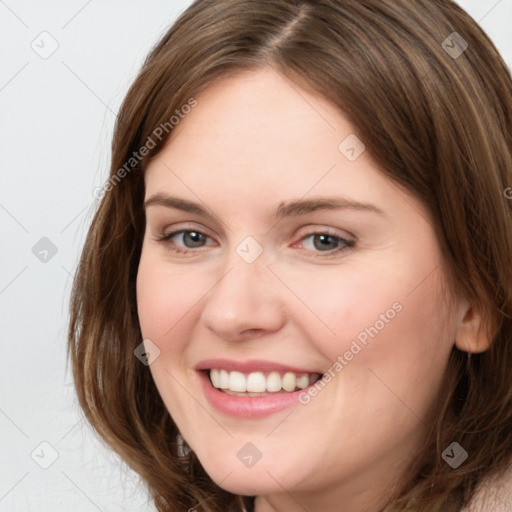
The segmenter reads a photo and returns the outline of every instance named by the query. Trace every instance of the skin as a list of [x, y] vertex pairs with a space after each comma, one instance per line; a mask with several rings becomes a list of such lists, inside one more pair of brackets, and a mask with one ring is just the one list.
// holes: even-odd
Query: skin
[[[413, 461], [432, 423], [431, 412], [454, 343], [461, 349], [484, 350], [484, 342], [477, 334], [481, 318], [462, 297], [448, 300], [440, 248], [426, 207], [384, 176], [366, 150], [352, 163], [337, 149], [341, 141], [357, 131], [341, 113], [323, 97], [305, 91], [267, 67], [217, 81], [196, 97], [198, 104], [174, 130], [170, 142], [149, 165], [145, 177], [147, 199], [161, 192], [200, 204], [213, 214], [209, 217], [159, 205], [148, 206], [146, 231], [137, 279], [138, 311], [143, 337], [152, 340], [162, 352], [150, 367], [157, 388], [183, 436], [215, 483], [235, 494], [256, 495], [256, 511], [379, 511], [394, 485], [400, 485], [409, 462]], [[396, 302], [403, 307], [307, 405], [300, 404], [259, 419], [230, 418], [214, 409], [203, 395], [194, 366], [205, 358], [262, 359], [325, 371], [348, 350], [358, 334], [375, 323]], [[323, 210], [276, 220], [273, 210], [285, 201], [336, 196], [372, 204], [384, 213], [351, 209]], [[327, 257], [314, 234], [326, 232], [355, 242], [355, 246]], [[254, 238], [264, 251], [253, 263], [246, 263], [235, 250], [248, 235]], [[251, 469], [243, 466], [236, 454], [247, 442], [253, 443], [263, 456]], [[205, 246], [194, 248], [189, 239], [177, 234], [167, 245], [156, 238], [182, 229], [204, 233]], [[327, 245], [332, 254], [338, 245], [336, 238]], [[171, 248], [188, 249], [188, 254], [175, 253]]]

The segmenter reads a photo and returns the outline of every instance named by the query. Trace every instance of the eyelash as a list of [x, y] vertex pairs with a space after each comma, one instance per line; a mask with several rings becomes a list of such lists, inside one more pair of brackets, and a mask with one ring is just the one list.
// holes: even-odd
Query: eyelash
[[[333, 233], [328, 230], [312, 232], [302, 237], [299, 242], [302, 242], [307, 239], [314, 236], [325, 235], [332, 237], [340, 243], [340, 246], [330, 251], [312, 251], [317, 257], [326, 258], [335, 256], [342, 252], [355, 248], [355, 241], [345, 239]], [[176, 246], [172, 241], [173, 237], [180, 234], [191, 233], [196, 233], [210, 239], [207, 235], [197, 230], [191, 229], [182, 229], [168, 234], [162, 233], [155, 239], [157, 242], [162, 243], [175, 253], [182, 254], [189, 254], [196, 251], [192, 248], [184, 249]], [[201, 246], [196, 249], [201, 249], [206, 246]]]

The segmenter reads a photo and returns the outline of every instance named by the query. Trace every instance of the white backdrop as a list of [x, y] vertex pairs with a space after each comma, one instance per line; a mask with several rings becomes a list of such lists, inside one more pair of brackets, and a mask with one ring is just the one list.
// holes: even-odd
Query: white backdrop
[[[92, 190], [105, 182], [108, 170], [110, 141], [117, 110], [146, 53], [192, 0], [107, 1], [85, 0], [35, 2], [28, 0], [0, 0], [0, 107], [1, 174], [0, 201], [1, 256], [0, 297], [2, 355], [0, 359], [0, 512], [123, 511], [154, 511], [137, 477], [101, 445], [82, 419], [74, 395], [71, 374], [66, 362], [67, 311], [71, 281], [95, 202]], [[469, 11], [493, 39], [512, 69], [512, 0], [460, 0], [460, 4]]]

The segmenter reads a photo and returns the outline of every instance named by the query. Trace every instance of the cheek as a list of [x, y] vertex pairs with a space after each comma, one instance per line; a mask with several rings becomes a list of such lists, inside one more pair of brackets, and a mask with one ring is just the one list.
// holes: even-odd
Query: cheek
[[450, 314], [442, 296], [442, 275], [439, 268], [433, 272], [435, 258], [418, 257], [395, 259], [388, 265], [366, 265], [364, 269], [353, 266], [315, 274], [315, 279], [298, 273], [286, 276], [295, 286], [294, 291], [304, 302], [310, 311], [302, 315], [302, 327], [326, 360], [336, 383], [333, 390], [340, 393], [340, 401], [346, 402], [352, 396], [351, 406], [357, 408], [359, 403], [373, 404], [376, 410], [392, 406], [404, 409], [401, 399], [422, 414], [428, 409], [439, 388], [453, 344]]
[[[349, 324], [351, 335], [338, 349], [345, 359], [343, 374], [344, 397], [360, 397], [352, 402], [350, 408], [356, 415], [366, 416], [370, 410], [381, 418], [383, 430], [391, 432], [396, 421], [404, 425], [404, 432], [416, 425], [419, 417], [424, 424], [428, 423], [434, 401], [438, 395], [453, 344], [445, 312], [440, 307], [438, 296], [439, 289], [435, 277], [410, 295], [404, 290], [385, 297], [382, 303], [375, 302], [370, 308], [364, 301], [360, 303], [361, 307], [366, 305], [371, 315], [367, 317], [366, 324]], [[395, 298], [395, 309], [385, 310]]]
[[[339, 354], [350, 348], [351, 341], [358, 340], [362, 346], [369, 345], [371, 340], [384, 337], [388, 338], [388, 344], [410, 348], [417, 344], [420, 350], [426, 349], [421, 340], [429, 340], [434, 344], [443, 342], [438, 334], [448, 325], [449, 311], [443, 304], [441, 273], [436, 254], [410, 254], [380, 256], [374, 260], [359, 261], [354, 258], [342, 266], [325, 267], [312, 273], [281, 268], [280, 273], [284, 282], [290, 283], [294, 294], [301, 304], [290, 295], [289, 304], [297, 303], [294, 307], [295, 322], [299, 319], [311, 340], [316, 340], [330, 360], [335, 360]], [[297, 314], [302, 307], [302, 314]]]
[[157, 341], [166, 339], [170, 336], [176, 339], [175, 333], [179, 328], [183, 319], [193, 312], [194, 307], [205, 293], [205, 283], [202, 283], [198, 275], [193, 272], [182, 272], [171, 271], [173, 267], [149, 255], [145, 255], [143, 251], [138, 270], [137, 279], [137, 304], [139, 320], [143, 337], [153, 339]]
[[350, 349], [352, 342], [356, 340], [362, 346], [389, 329], [390, 324], [399, 322], [406, 299], [403, 290], [407, 287], [402, 284], [406, 276], [397, 275], [396, 271], [392, 274], [386, 272], [382, 265], [360, 265], [355, 263], [339, 266], [325, 267], [312, 273], [301, 271], [295, 272], [282, 269], [281, 275], [285, 276], [284, 282], [292, 284], [294, 295], [289, 297], [289, 310], [293, 316], [293, 321], [300, 323], [307, 334], [307, 338], [314, 341], [328, 361], [335, 361], [337, 357]]
[[196, 321], [194, 306], [199, 306], [201, 298], [206, 292], [193, 272], [176, 271], [166, 262], [143, 250], [139, 265], [136, 284], [137, 290], [137, 304], [139, 321], [143, 338], [149, 339], [158, 346], [160, 352], [159, 357], [154, 360], [149, 367], [152, 377], [160, 395], [180, 430], [187, 432], [187, 417], [194, 414], [190, 410], [190, 398], [183, 390], [182, 383], [188, 378], [184, 372], [184, 355], [191, 336], [190, 326]]

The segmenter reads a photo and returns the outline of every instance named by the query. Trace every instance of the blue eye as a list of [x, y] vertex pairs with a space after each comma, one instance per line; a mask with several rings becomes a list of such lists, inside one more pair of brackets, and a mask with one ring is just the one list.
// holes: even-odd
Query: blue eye
[[[327, 232], [323, 233], [321, 231], [304, 236], [301, 240], [306, 249], [314, 252], [327, 253], [326, 256], [332, 255], [344, 250], [355, 246], [355, 242], [347, 240], [337, 235], [331, 234]], [[303, 243], [309, 239], [310, 243]]]
[[[355, 247], [355, 241], [347, 240], [337, 235], [327, 232], [314, 232], [301, 238], [299, 243], [303, 245], [306, 250], [312, 252], [315, 256], [324, 257], [334, 256], [340, 252]], [[213, 240], [200, 231], [192, 230], [180, 230], [168, 234], [162, 233], [156, 240], [167, 245], [170, 250], [177, 253], [186, 254], [196, 252], [194, 249], [198, 249], [213, 244], [207, 242]]]
[[[160, 242], [170, 245], [171, 249], [177, 252], [187, 253], [191, 249], [203, 247], [206, 243], [206, 240], [210, 238], [201, 232], [193, 230], [182, 230], [166, 234], [162, 234], [157, 240]], [[173, 239], [180, 240], [178, 246]], [[181, 249], [180, 245], [185, 247]]]

